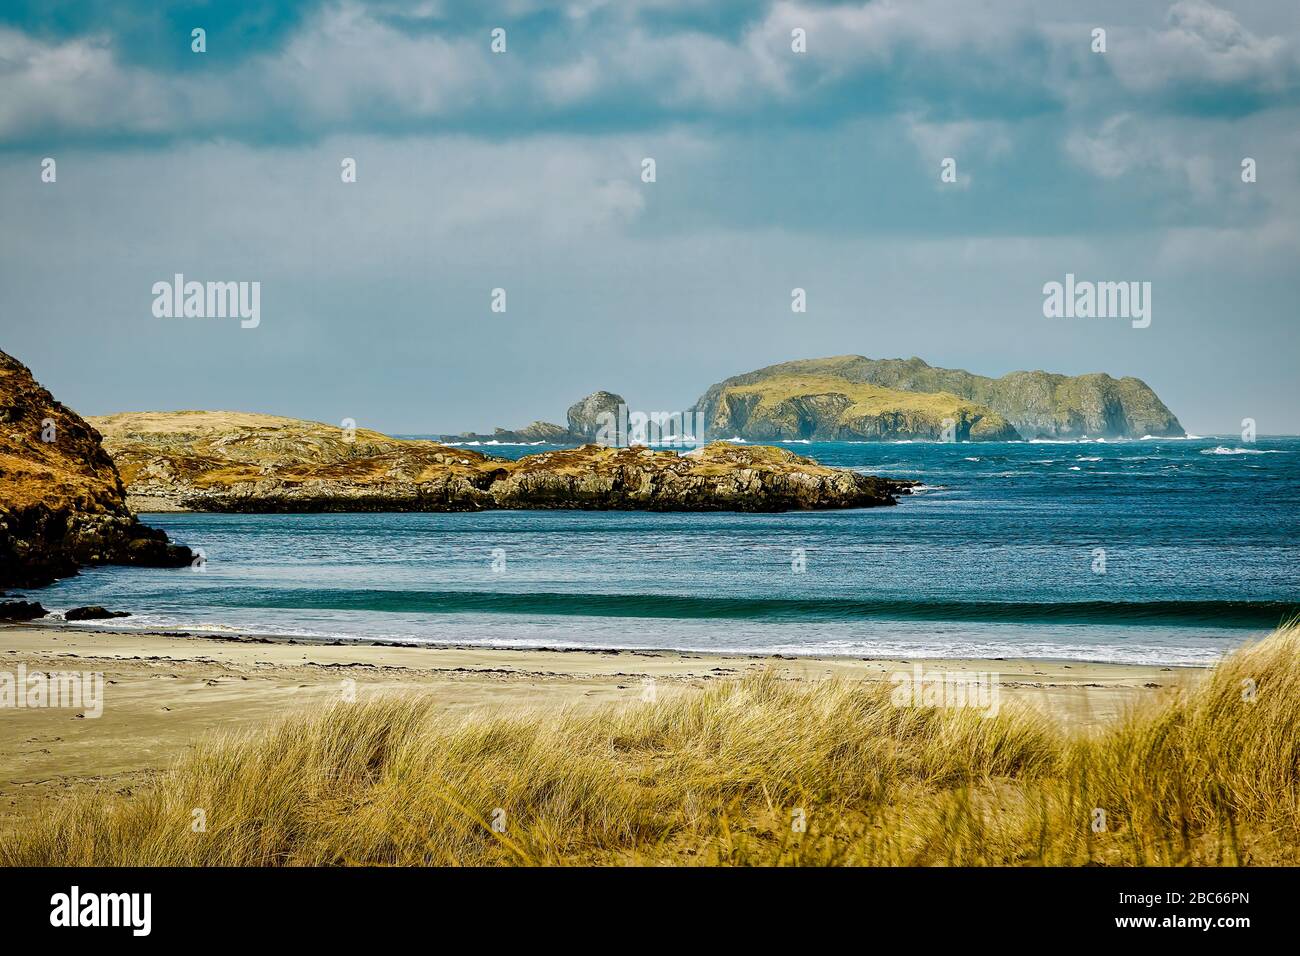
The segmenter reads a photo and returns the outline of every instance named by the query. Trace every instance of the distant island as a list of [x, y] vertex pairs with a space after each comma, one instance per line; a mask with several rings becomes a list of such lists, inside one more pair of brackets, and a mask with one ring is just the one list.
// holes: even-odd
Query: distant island
[[733, 377], [709, 388], [697, 404], [713, 434], [734, 434], [751, 440], [942, 439], [946, 419], [955, 423], [955, 440], [987, 441], [1044, 439], [1182, 437], [1186, 433], [1176, 417], [1143, 381], [1129, 377], [1117, 379], [1103, 373], [1068, 376], [1040, 371], [1016, 371], [995, 379], [960, 370], [932, 367], [919, 358], [873, 360], [856, 354], [778, 364]]
[[[1103, 372], [1072, 376], [1037, 371], [1019, 371], [995, 378], [931, 366], [919, 358], [877, 359], [847, 355], [791, 361], [733, 376], [709, 387], [688, 413], [703, 424], [706, 439], [738, 438], [748, 441], [922, 440], [977, 441], [1100, 438], [1183, 437], [1186, 433], [1176, 417], [1145, 382], [1131, 377], [1116, 379]], [[627, 403], [618, 394], [600, 390], [569, 408], [566, 426], [540, 421], [520, 429], [497, 428], [493, 434], [466, 433], [442, 436], [452, 442], [579, 444], [596, 438], [600, 418]]]

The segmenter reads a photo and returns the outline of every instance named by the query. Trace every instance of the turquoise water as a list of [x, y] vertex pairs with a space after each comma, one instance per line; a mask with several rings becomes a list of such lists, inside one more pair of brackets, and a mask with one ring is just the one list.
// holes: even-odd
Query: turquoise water
[[[1207, 662], [1300, 610], [1300, 438], [1264, 438], [1251, 445], [1227, 438], [1107, 442], [960, 444], [910, 443], [820, 443], [789, 446], [824, 463], [925, 482], [922, 490], [893, 508], [774, 515], [500, 512], [469, 514], [245, 515], [151, 515], [145, 519], [208, 556], [204, 571], [97, 568], [34, 594], [53, 610], [93, 602], [135, 614], [113, 629], [153, 627], [507, 646], [620, 647], [867, 656], [1022, 656], [1182, 664]], [[512, 456], [542, 449], [504, 446], [486, 450]]]

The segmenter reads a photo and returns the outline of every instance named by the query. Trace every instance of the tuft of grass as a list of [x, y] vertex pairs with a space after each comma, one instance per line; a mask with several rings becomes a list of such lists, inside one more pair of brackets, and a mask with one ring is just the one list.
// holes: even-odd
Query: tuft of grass
[[1300, 860], [1300, 628], [1292, 625], [1226, 659], [1201, 684], [1146, 706], [1105, 731], [1068, 735], [1035, 711], [1006, 707], [992, 718], [975, 709], [895, 708], [885, 684], [784, 681], [771, 673], [713, 685], [668, 700], [600, 709], [452, 717], [426, 699], [383, 697], [294, 718], [253, 735], [212, 738], [155, 783], [129, 797], [89, 794], [63, 800], [47, 819], [0, 838], [0, 863], [7, 865], [498, 865], [621, 864], [789, 865], [1081, 865], [1294, 863]]

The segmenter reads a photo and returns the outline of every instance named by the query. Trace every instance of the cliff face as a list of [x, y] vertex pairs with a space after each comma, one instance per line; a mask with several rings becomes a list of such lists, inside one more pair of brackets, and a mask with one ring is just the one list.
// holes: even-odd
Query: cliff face
[[189, 549], [169, 544], [164, 533], [141, 525], [127, 507], [123, 485], [113, 462], [101, 444], [99, 433], [77, 414], [56, 401], [48, 391], [35, 382], [26, 366], [0, 351], [0, 586], [35, 587], [74, 573], [81, 564], [108, 563], [162, 566], [183, 566], [193, 559]]
[[[735, 423], [727, 399], [745, 392], [783, 396], [792, 377], [821, 380], [824, 395], [840, 394], [846, 397], [831, 404], [854, 401], [853, 386], [866, 385], [909, 393], [942, 394], [969, 402], [1003, 419], [1024, 439], [1045, 438], [1180, 436], [1186, 434], [1177, 419], [1146, 384], [1137, 378], [1116, 379], [1101, 373], [1073, 377], [1039, 371], [1011, 373], [996, 379], [956, 370], [931, 367], [919, 358], [875, 360], [856, 355], [788, 362], [733, 377], [711, 387], [695, 406], [720, 435]], [[802, 426], [826, 433], [839, 429], [841, 411], [835, 411], [834, 419], [815, 409]], [[971, 425], [970, 438], [993, 438], [999, 431], [990, 418], [988, 427], [977, 429], [978, 421]], [[728, 433], [757, 438], [764, 436], [739, 428]], [[926, 434], [904, 435], [896, 432], [888, 437], [932, 437]], [[905, 416], [899, 420], [904, 427], [915, 427]], [[882, 407], [879, 411], [887, 416], [892, 410]]]
[[891, 505], [912, 483], [895, 482], [823, 466], [778, 448], [739, 448], [719, 443], [683, 455], [643, 448], [607, 448], [591, 445], [508, 460], [428, 441], [396, 439], [363, 429], [351, 434], [332, 426], [270, 416], [220, 412], [119, 414], [95, 420], [121, 470], [133, 503], [139, 508], [255, 512], [382, 511], [459, 511], [503, 508], [770, 511]]

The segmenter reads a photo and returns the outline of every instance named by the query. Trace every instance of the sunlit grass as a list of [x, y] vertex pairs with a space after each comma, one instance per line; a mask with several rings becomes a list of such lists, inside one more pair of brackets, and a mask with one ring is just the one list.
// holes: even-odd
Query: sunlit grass
[[152, 786], [128, 796], [91, 794], [67, 798], [50, 815], [0, 839], [0, 863], [15, 865], [651, 864], [1082, 865], [1300, 863], [1300, 630], [1293, 626], [1231, 656], [1195, 687], [1171, 693], [1100, 732], [1066, 734], [1037, 711], [1006, 706], [993, 718], [978, 710], [893, 707], [888, 685], [839, 681], [797, 682], [770, 674], [724, 682], [657, 702], [561, 711], [453, 717], [426, 699], [384, 697], [292, 719], [253, 736], [213, 738]]

